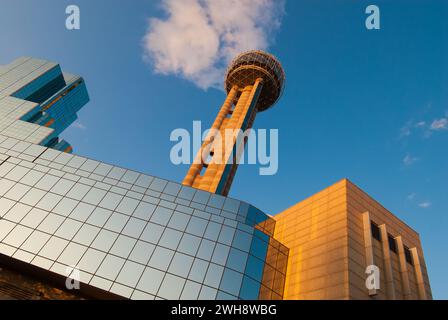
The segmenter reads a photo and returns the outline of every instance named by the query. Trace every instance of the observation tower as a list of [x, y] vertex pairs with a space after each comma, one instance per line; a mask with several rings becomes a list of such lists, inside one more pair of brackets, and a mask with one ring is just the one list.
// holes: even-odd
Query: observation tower
[[273, 55], [258, 50], [245, 52], [236, 57], [230, 64], [227, 70], [225, 78], [225, 88], [227, 96], [212, 126], [182, 184], [206, 191], [227, 196], [237, 169], [240, 158], [248, 138], [243, 133], [252, 127], [257, 113], [269, 109], [278, 101], [283, 91], [285, 80], [285, 74], [281, 64]]

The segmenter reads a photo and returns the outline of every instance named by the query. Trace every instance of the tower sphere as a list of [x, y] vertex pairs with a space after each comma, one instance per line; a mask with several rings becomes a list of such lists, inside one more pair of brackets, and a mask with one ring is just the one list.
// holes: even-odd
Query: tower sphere
[[274, 56], [263, 51], [257, 50], [245, 52], [235, 58], [230, 64], [227, 70], [225, 78], [225, 88], [228, 94], [234, 85], [236, 85], [241, 88], [254, 84], [258, 78], [263, 78], [263, 87], [257, 105], [258, 111], [263, 111], [274, 105], [280, 97], [283, 91], [285, 80], [285, 74], [281, 64]]

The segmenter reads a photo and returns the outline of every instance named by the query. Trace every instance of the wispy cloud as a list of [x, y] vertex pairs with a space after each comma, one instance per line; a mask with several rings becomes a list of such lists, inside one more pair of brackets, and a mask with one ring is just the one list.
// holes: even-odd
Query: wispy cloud
[[409, 166], [413, 164], [419, 160], [417, 157], [414, 157], [409, 154], [408, 154], [404, 157], [403, 162], [403, 163], [405, 166]]
[[163, 19], [157, 18], [150, 19], [147, 33], [143, 39], [144, 51], [144, 58], [152, 64], [155, 72], [166, 75], [173, 74], [191, 81], [201, 88], [222, 87], [223, 77], [226, 66], [231, 59], [242, 51], [254, 49], [267, 49], [273, 40], [273, 34], [280, 26], [284, 11], [285, 0], [162, 0], [162, 7], [167, 16]]
[[410, 202], [411, 201], [414, 200], [417, 195], [416, 193], [412, 193], [408, 195], [407, 198]]
[[432, 203], [427, 201], [425, 202], [423, 202], [419, 204], [419, 208], [420, 207], [425, 209], [428, 208], [432, 206]]
[[84, 124], [78, 121], [78, 122], [73, 123], [72, 126], [75, 128], [82, 130], [86, 130], [87, 128]]
[[448, 130], [448, 118], [440, 118], [442, 119], [438, 119], [434, 120], [430, 126], [430, 129], [434, 131]]

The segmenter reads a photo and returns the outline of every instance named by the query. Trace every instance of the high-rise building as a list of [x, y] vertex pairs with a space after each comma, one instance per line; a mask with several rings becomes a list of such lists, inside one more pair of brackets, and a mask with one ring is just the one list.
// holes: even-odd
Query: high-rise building
[[[233, 136], [222, 144], [217, 144], [217, 131], [250, 129], [257, 113], [271, 107], [281, 95], [285, 77], [280, 63], [271, 55], [258, 51], [241, 54], [231, 65], [226, 76], [227, 96], [209, 136], [182, 184], [71, 154], [71, 147], [57, 136], [76, 119], [76, 112], [89, 100], [83, 78], [62, 73], [58, 64], [30, 58], [22, 58], [0, 68], [0, 241], [0, 298], [33, 299], [123, 298], [132, 299], [430, 299], [431, 292], [419, 237], [414, 231], [346, 179], [275, 216], [268, 215], [250, 204], [227, 197], [237, 168], [237, 159], [246, 142]], [[366, 287], [366, 269], [375, 265], [380, 272], [380, 289]]]

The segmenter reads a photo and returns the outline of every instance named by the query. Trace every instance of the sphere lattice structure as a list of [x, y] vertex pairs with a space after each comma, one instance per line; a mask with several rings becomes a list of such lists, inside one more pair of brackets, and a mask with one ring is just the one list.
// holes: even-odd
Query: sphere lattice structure
[[285, 82], [285, 74], [281, 64], [274, 56], [263, 51], [256, 50], [242, 53], [232, 61], [227, 70], [225, 78], [225, 90], [229, 93], [233, 86], [236, 85], [241, 88], [243, 88], [249, 85], [253, 85], [258, 78], [263, 78], [263, 87], [257, 105], [258, 111], [263, 111], [269, 108], [275, 104], [282, 94]]

